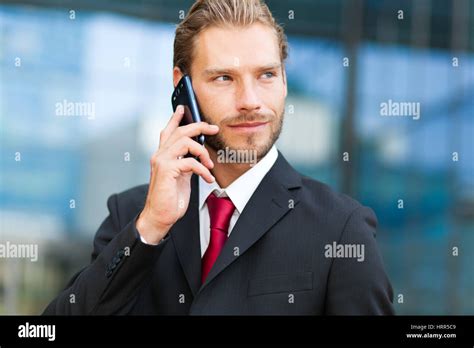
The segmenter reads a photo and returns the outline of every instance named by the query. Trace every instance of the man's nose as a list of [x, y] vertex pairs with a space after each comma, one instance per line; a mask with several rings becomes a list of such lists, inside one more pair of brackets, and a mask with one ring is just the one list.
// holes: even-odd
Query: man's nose
[[248, 112], [252, 111], [259, 110], [261, 106], [261, 102], [258, 94], [257, 87], [252, 81], [244, 81], [239, 88], [237, 95], [237, 107], [240, 112]]

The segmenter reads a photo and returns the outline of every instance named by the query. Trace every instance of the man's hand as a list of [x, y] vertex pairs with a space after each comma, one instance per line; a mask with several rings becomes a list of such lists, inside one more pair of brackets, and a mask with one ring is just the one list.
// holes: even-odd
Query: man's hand
[[[206, 148], [190, 138], [200, 135], [198, 134], [211, 135], [218, 133], [219, 127], [205, 122], [194, 123], [178, 127], [184, 113], [184, 107], [179, 105], [166, 127], [161, 131], [160, 136], [159, 148], [153, 155], [150, 161], [151, 170], [150, 175], [150, 183], [145, 206], [136, 223], [137, 229], [144, 240], [150, 244], [156, 244], [165, 237], [171, 228], [185, 213], [188, 208], [191, 190], [190, 181], [192, 173], [199, 175], [206, 181], [210, 183], [216, 180], [210, 172], [214, 165]], [[183, 158], [188, 153], [198, 157], [200, 162], [193, 157]]]

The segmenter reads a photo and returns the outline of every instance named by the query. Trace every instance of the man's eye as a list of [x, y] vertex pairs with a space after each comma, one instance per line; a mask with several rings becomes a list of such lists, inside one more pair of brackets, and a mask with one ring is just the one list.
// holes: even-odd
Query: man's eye
[[222, 75], [217, 77], [214, 79], [217, 81], [226, 81], [230, 80], [230, 76], [226, 75]]
[[275, 73], [273, 72], [264, 72], [266, 73], [262, 74], [263, 77], [269, 79], [267, 78], [271, 78], [275, 76]]

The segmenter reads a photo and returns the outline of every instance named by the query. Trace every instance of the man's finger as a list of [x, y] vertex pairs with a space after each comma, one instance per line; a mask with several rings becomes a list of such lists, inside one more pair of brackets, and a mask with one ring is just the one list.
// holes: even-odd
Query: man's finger
[[178, 167], [181, 172], [187, 172], [191, 171], [196, 174], [202, 177], [206, 182], [211, 183], [215, 181], [214, 177], [209, 170], [209, 169], [204, 166], [195, 159], [193, 158], [185, 158], [181, 159], [177, 159], [178, 163]]
[[199, 123], [194, 123], [179, 127], [175, 130], [171, 136], [169, 136], [168, 141], [171, 144], [180, 140], [180, 138], [185, 137], [192, 138], [197, 136], [201, 134], [208, 135], [213, 135], [219, 133], [219, 127], [216, 125], [211, 125], [205, 122], [197, 122]]
[[174, 112], [172, 116], [168, 122], [167, 126], [161, 131], [160, 136], [160, 146], [165, 143], [171, 135], [179, 126], [184, 114], [184, 106], [182, 105], [178, 105], [175, 112]]

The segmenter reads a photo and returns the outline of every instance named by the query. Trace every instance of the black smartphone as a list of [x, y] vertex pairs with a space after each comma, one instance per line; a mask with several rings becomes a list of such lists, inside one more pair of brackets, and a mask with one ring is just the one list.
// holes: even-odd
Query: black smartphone
[[[194, 122], [201, 122], [200, 110], [194, 92], [192, 88], [192, 83], [191, 79], [189, 75], [184, 75], [180, 80], [177, 85], [172, 95], [172, 102], [173, 112], [176, 111], [177, 105], [184, 105], [184, 114], [182, 119], [180, 123], [180, 126], [193, 123]], [[205, 141], [205, 138], [203, 134], [200, 135], [192, 139], [203, 145]]]

